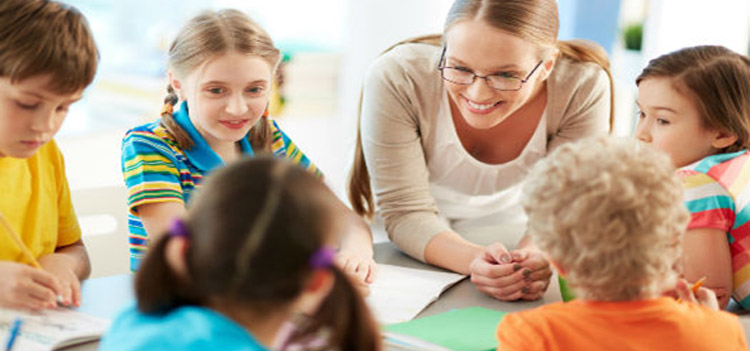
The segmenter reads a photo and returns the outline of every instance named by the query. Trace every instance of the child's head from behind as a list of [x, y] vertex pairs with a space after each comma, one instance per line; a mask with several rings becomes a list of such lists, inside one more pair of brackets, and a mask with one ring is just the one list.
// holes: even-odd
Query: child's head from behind
[[[303, 290], [303, 284], [314, 269], [307, 263], [318, 249], [335, 243], [329, 202], [335, 200], [334, 195], [317, 179], [302, 169], [282, 160], [260, 158], [227, 167], [211, 175], [201, 189], [189, 208], [187, 218], [182, 221], [189, 245], [184, 255], [185, 273], [192, 286], [187, 292], [195, 296], [180, 296], [205, 302], [210, 297], [219, 296], [240, 302], [254, 303], [262, 301], [262, 305], [278, 305], [289, 301]], [[148, 311], [169, 306], [159, 306], [162, 302], [156, 301], [150, 306], [149, 299], [139, 301]], [[149, 272], [154, 257], [149, 256], [140, 272]], [[167, 255], [171, 268], [180, 274], [182, 266], [174, 264]]]
[[620, 301], [653, 298], [675, 283], [676, 274], [674, 267], [680, 255], [682, 235], [686, 227], [688, 214], [682, 203], [682, 189], [667, 156], [652, 148], [632, 140], [610, 138], [584, 139], [562, 146], [534, 167], [524, 188], [523, 203], [529, 217], [529, 232], [537, 243], [559, 267], [582, 299], [604, 301]]
[[56, 2], [43, 0], [5, 0], [0, 3], [0, 156], [26, 158], [34, 154], [38, 148], [51, 139], [60, 127], [70, 105], [81, 97], [83, 89], [93, 81], [98, 61], [98, 51], [84, 16], [74, 8]]
[[750, 59], [719, 46], [697, 46], [676, 51], [651, 60], [635, 82], [639, 86], [638, 100], [640, 119], [636, 133], [640, 140], [650, 143], [669, 154], [676, 167], [683, 167], [713, 154], [740, 151], [750, 147]]
[[[268, 34], [257, 23], [241, 12], [236, 10], [207, 11], [191, 19], [181, 30], [170, 46], [168, 63], [170, 83], [165, 103], [173, 105], [181, 99], [187, 101], [191, 121], [209, 144], [216, 142], [235, 142], [246, 136], [248, 132], [260, 119], [267, 107], [272, 80], [281, 55]], [[167, 126], [184, 146], [192, 146], [191, 141], [175, 127], [170, 114], [166, 112], [163, 116]]]
[[[181, 305], [231, 306], [234, 311], [249, 311], [254, 316], [264, 318], [290, 314], [294, 308], [318, 306], [331, 292], [341, 299], [335, 303], [344, 304], [348, 318], [335, 313], [342, 306], [332, 306], [326, 313], [333, 313], [330, 318], [320, 318], [328, 323], [336, 318], [345, 320], [350, 324], [346, 333], [333, 333], [339, 338], [359, 337], [368, 329], [346, 318], [370, 320], [353, 287], [332, 263], [332, 250], [347, 224], [337, 220], [334, 214], [338, 199], [320, 180], [305, 170], [282, 159], [260, 157], [241, 161], [221, 169], [209, 177], [188, 209], [187, 218], [181, 221], [182, 226], [174, 229], [153, 245], [136, 276], [136, 293], [140, 310], [147, 313], [163, 313]], [[306, 306], [300, 306], [303, 295]]]

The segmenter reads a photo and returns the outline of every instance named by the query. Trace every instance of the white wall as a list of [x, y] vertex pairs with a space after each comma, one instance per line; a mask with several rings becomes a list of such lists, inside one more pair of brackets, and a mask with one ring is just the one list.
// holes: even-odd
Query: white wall
[[648, 17], [644, 29], [644, 56], [648, 59], [685, 47], [705, 44], [722, 45], [743, 54], [748, 54], [748, 46], [750, 42], [750, 0], [651, 0]]
[[453, 0], [394, 0], [362, 1], [352, 0], [345, 2], [345, 21], [344, 26], [346, 30], [343, 51], [343, 64], [340, 83], [340, 118], [347, 131], [350, 131], [349, 137], [353, 146], [356, 121], [356, 112], [362, 80], [369, 64], [385, 49], [398, 41], [419, 35], [442, 32], [444, 20]]

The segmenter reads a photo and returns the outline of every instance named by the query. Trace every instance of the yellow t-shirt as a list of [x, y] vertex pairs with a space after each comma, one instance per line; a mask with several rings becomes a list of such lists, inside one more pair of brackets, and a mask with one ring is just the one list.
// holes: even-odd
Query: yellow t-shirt
[[[55, 142], [52, 141], [41, 147], [31, 158], [23, 159], [0, 157], [0, 210], [15, 232], [19, 234], [27, 247], [36, 258], [55, 252], [56, 248], [73, 244], [81, 238], [81, 231], [71, 201], [69, 188], [65, 174], [63, 157]], [[0, 260], [28, 263], [21, 250], [2, 226], [0, 226]]]

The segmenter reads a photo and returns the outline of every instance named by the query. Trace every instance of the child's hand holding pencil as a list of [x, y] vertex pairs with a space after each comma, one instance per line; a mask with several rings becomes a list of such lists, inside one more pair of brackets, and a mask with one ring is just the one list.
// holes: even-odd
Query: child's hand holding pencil
[[41, 265], [28, 249], [19, 236], [12, 228], [3, 215], [0, 212], [0, 235], [7, 235], [14, 241], [30, 265], [6, 261], [0, 261], [0, 281], [4, 282], [0, 286], [0, 307], [17, 308], [34, 310], [57, 307], [59, 294], [62, 290], [59, 280], [47, 271], [43, 270]]
[[57, 307], [57, 293], [60, 289], [59, 281], [51, 274], [41, 269], [37, 269], [27, 265], [3, 260], [0, 264], [0, 278], [3, 282], [0, 285], [0, 307], [37, 310]]
[[719, 304], [715, 294], [712, 290], [702, 287], [702, 286], [707, 277], [703, 277], [691, 285], [684, 279], [679, 279], [675, 290], [678, 300], [686, 301], [700, 304], [715, 310], [719, 310]]

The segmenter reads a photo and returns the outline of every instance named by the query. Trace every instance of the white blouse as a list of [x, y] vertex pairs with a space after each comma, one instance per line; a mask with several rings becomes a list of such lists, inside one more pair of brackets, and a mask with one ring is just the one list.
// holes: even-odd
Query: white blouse
[[[425, 147], [426, 160], [429, 171], [430, 192], [435, 200], [440, 215], [448, 221], [454, 230], [471, 241], [481, 245], [487, 245], [496, 241], [515, 245], [524, 234], [526, 223], [526, 216], [520, 203], [520, 198], [522, 182], [530, 168], [547, 153], [546, 127], [546, 109], [528, 142], [518, 157], [508, 162], [500, 164], [488, 164], [474, 158], [463, 146], [459, 138], [451, 116], [451, 111], [446, 92], [437, 117], [436, 135]], [[496, 227], [494, 231], [480, 230], [488, 227]]]

